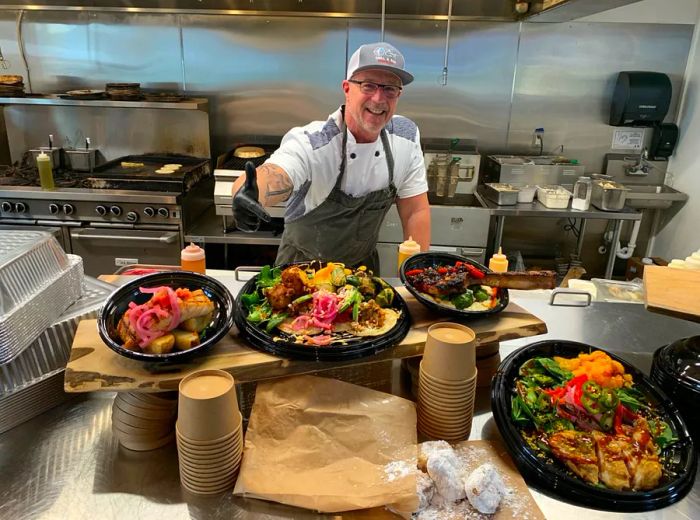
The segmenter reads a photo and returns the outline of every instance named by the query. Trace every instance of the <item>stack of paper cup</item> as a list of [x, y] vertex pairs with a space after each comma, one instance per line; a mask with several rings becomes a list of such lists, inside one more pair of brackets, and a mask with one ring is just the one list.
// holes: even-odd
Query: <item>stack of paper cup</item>
[[243, 443], [242, 428], [242, 416], [239, 410], [233, 377], [224, 371], [216, 370], [204, 370], [185, 377], [181, 382], [179, 388], [178, 419], [176, 429], [181, 484], [188, 491], [198, 494], [217, 494], [233, 488], [241, 463]]
[[432, 438], [455, 442], [467, 439], [471, 431], [471, 427], [477, 378], [476, 359], [476, 335], [470, 328], [456, 323], [436, 323], [429, 328], [422, 362], [420, 363], [418, 398], [418, 428], [425, 435]]
[[177, 393], [155, 394], [128, 392], [120, 392], [115, 399], [112, 408], [112, 421], [113, 429], [120, 443], [126, 448], [137, 451], [148, 451], [164, 446], [173, 440], [177, 406]]

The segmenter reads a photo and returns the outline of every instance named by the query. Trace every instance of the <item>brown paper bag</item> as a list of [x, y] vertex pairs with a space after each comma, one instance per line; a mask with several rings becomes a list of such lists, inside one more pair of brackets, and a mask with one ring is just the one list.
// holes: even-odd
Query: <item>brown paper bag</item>
[[412, 510], [418, 506], [416, 491], [416, 415], [414, 403], [398, 397], [332, 379], [310, 376], [300, 376], [259, 384], [246, 435], [243, 461], [234, 494], [263, 499], [324, 512], [338, 512], [401, 503], [401, 509]]

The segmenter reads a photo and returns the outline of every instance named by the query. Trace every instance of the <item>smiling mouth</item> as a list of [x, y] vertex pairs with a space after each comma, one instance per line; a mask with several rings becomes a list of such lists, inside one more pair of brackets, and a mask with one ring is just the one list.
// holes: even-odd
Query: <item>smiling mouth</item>
[[384, 110], [379, 110], [370, 108], [366, 108], [367, 111], [371, 114], [375, 116], [380, 116], [385, 114], [387, 112]]

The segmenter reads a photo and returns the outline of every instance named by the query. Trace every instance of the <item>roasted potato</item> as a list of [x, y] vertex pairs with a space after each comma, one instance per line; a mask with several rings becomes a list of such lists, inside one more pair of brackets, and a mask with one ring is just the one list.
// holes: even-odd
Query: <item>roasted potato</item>
[[175, 336], [171, 333], [155, 339], [150, 343], [147, 346], [145, 350], [149, 353], [156, 354], [164, 354], [172, 351], [174, 347], [175, 343]]
[[173, 329], [172, 334], [174, 335], [176, 348], [180, 350], [187, 350], [200, 344], [199, 334], [196, 332], [177, 329]]
[[212, 317], [212, 313], [211, 313], [195, 318], [191, 318], [182, 322], [178, 325], [178, 328], [185, 331], [196, 332], [200, 332], [208, 326], [211, 321]]

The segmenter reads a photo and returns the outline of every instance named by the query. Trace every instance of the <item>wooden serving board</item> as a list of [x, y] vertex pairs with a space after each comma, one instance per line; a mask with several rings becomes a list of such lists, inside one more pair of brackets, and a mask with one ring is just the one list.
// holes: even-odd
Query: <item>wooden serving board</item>
[[[434, 313], [421, 304], [403, 288], [398, 288], [399, 292], [407, 303], [413, 324], [406, 338], [398, 345], [373, 356], [340, 362], [292, 360], [274, 356], [254, 349], [238, 337], [235, 328], [216, 345], [202, 356], [183, 364], [151, 364], [123, 357], [107, 347], [98, 335], [96, 320], [85, 320], [80, 323], [75, 336], [65, 374], [65, 391], [71, 393], [97, 391], [135, 391], [153, 392], [177, 390], [180, 380], [192, 372], [204, 369], [221, 369], [230, 372], [238, 382], [247, 382], [301, 374], [319, 372], [352, 365], [359, 365], [422, 355], [428, 327], [434, 323], [451, 320], [451, 318]], [[464, 322], [476, 332], [478, 343], [484, 345], [516, 338], [533, 336], [546, 333], [547, 329], [545, 322], [511, 302], [501, 313]]]
[[669, 315], [700, 323], [700, 270], [675, 269], [663, 266], [645, 266], [643, 274], [645, 306], [650, 311]]

